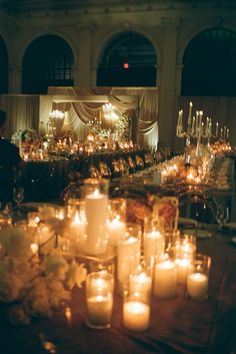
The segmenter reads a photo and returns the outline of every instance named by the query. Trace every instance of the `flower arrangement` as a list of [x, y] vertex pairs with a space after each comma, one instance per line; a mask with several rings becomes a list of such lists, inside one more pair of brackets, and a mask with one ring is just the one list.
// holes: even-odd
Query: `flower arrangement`
[[39, 137], [36, 131], [37, 130], [31, 129], [24, 129], [26, 130], [19, 129], [19, 130], [15, 132], [12, 136], [12, 140], [15, 144], [16, 141], [24, 142], [30, 144], [34, 144], [38, 142], [39, 141]]
[[125, 141], [129, 140], [129, 136], [130, 136], [129, 132], [129, 128], [130, 120], [129, 116], [125, 114], [121, 115], [115, 124], [115, 127], [120, 139]]
[[71, 290], [76, 286], [80, 287], [86, 276], [86, 269], [75, 260], [69, 262], [64, 258], [59, 248], [51, 248], [43, 257], [39, 257], [39, 253], [32, 250], [32, 235], [27, 231], [20, 227], [11, 227], [0, 230], [0, 301], [8, 305], [7, 317], [11, 324], [29, 324], [34, 317], [43, 316], [49, 317], [53, 315], [54, 310], [58, 309], [62, 304], [68, 302], [71, 297]]
[[96, 118], [93, 120], [89, 121], [88, 125], [89, 129], [90, 132], [93, 133], [93, 134], [99, 142], [103, 142], [107, 140], [108, 140], [111, 135], [111, 131], [110, 129], [106, 129], [102, 128], [101, 123], [101, 121]]

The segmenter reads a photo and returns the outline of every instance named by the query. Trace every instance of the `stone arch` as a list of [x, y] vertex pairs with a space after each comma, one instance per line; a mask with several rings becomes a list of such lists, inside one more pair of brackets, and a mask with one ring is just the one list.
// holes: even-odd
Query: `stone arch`
[[[99, 55], [97, 58], [97, 84], [104, 86], [156, 86], [156, 75], [157, 53], [156, 48], [151, 40], [147, 36], [132, 28], [125, 28], [125, 30], [117, 31], [104, 40], [100, 47]], [[129, 58], [126, 59], [130, 62], [126, 63], [128, 70], [125, 70], [120, 61], [122, 60], [122, 54], [118, 60], [119, 48], [123, 40], [123, 46], [127, 45], [130, 46], [130, 43], [134, 43], [136, 41], [137, 50], [140, 45], [149, 47], [148, 51], [153, 49], [153, 53], [149, 54], [149, 63], [148, 60], [148, 52], [147, 53], [147, 60], [145, 64], [141, 59], [139, 63], [134, 62], [143, 57], [141, 53], [135, 57], [132, 53], [132, 47], [127, 52]], [[107, 61], [107, 67], [105, 64], [106, 56], [112, 58], [109, 63], [109, 58]], [[116, 62], [113, 55], [115, 46], [116, 48]], [[113, 68], [109, 67], [109, 64], [113, 64]]]
[[[188, 37], [188, 39], [179, 51], [178, 62], [182, 70], [180, 83], [182, 95], [213, 96], [232, 96], [236, 95], [236, 86], [233, 79], [236, 75], [236, 65], [233, 63], [236, 56], [236, 30], [231, 28], [228, 26], [222, 26], [216, 23], [202, 27], [203, 28], [193, 31]], [[193, 58], [190, 60], [190, 54], [196, 47], [198, 41], [199, 50], [204, 44], [204, 37], [206, 43], [208, 35], [212, 40], [208, 39], [209, 45], [212, 44], [212, 49], [207, 48], [207, 55], [202, 51], [198, 56], [192, 54]], [[223, 40], [226, 36], [230, 36], [233, 41], [234, 45], [232, 46], [227, 45], [227, 42]], [[226, 49], [224, 56], [216, 49], [221, 47]], [[195, 66], [191, 75], [191, 66]], [[233, 64], [230, 65], [225, 65], [226, 62]], [[222, 36], [222, 40], [219, 43], [220, 37], [218, 36]], [[214, 55], [214, 53], [219, 53], [219, 55]]]
[[[134, 33], [138, 35], [140, 35], [146, 38], [152, 45], [154, 49], [156, 57], [156, 60], [162, 57], [159, 55], [160, 51], [160, 47], [157, 42], [154, 36], [147, 31], [147, 30], [142, 28], [138, 28], [132, 24], [128, 22], [126, 22], [122, 26], [118, 26], [111, 31], [107, 31], [104, 33], [100, 34], [99, 38], [96, 41], [97, 45], [94, 50], [95, 54], [93, 57], [92, 68], [95, 71], [99, 66], [101, 59], [106, 48], [114, 39], [127, 33]], [[155, 65], [157, 71], [157, 62]]]
[[[22, 66], [23, 70], [22, 77], [22, 93], [47, 93], [47, 86], [73, 86], [74, 78], [73, 74], [74, 66], [74, 59], [73, 52], [69, 44], [60, 36], [52, 34], [44, 34], [46, 35], [39, 36], [29, 44], [24, 53], [22, 60]], [[42, 56], [40, 52], [44, 53]]]
[[76, 47], [76, 43], [75, 42], [71, 40], [71, 38], [64, 34], [59, 31], [45, 31], [41, 30], [43, 31], [37, 31], [37, 33], [33, 34], [31, 33], [26, 37], [22, 39], [18, 46], [18, 54], [16, 60], [16, 65], [20, 67], [21, 67], [25, 53], [28, 47], [36, 40], [44, 36], [51, 35], [53, 35], [59, 37], [65, 41], [69, 46], [70, 47], [73, 54], [74, 62], [74, 66], [78, 68], [78, 60], [79, 62], [78, 55], [78, 51]]

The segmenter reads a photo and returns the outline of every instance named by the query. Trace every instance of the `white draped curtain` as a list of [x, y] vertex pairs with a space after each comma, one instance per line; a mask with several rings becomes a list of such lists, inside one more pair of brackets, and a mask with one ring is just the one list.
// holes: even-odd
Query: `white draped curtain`
[[0, 95], [0, 109], [7, 113], [7, 121], [4, 134], [6, 138], [10, 139], [14, 132], [20, 129], [33, 129], [38, 130], [39, 103], [39, 96], [23, 95]]
[[[148, 147], [152, 146], [157, 147], [158, 141], [158, 88], [120, 88], [99, 87], [93, 88], [75, 88], [69, 87], [65, 88], [61, 87], [50, 87], [48, 93], [50, 94], [57, 95], [80, 96], [86, 96], [107, 95], [109, 104], [110, 102], [115, 108], [114, 110], [118, 117], [125, 113], [131, 118], [132, 134], [132, 139], [144, 147]], [[71, 105], [68, 111], [73, 131], [83, 140], [87, 132], [86, 126], [88, 122], [96, 117], [98, 119], [102, 119], [102, 107], [103, 103], [99, 102], [71, 102]], [[103, 120], [103, 127], [107, 129], [114, 129], [114, 123]], [[119, 98], [124, 96], [136, 97], [136, 99], [126, 101]], [[54, 103], [54, 108], [60, 109], [65, 108], [62, 104]]]

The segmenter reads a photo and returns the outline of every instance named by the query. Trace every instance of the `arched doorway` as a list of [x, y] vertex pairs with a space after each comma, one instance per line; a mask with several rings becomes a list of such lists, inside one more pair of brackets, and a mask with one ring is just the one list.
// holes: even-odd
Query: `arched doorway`
[[33, 41], [27, 49], [24, 56], [23, 62], [22, 85], [22, 92], [26, 94], [30, 93], [33, 94], [46, 94], [49, 86], [73, 86], [73, 67], [74, 63], [72, 50], [65, 40], [55, 35], [45, 35]]
[[131, 32], [119, 35], [110, 42], [105, 49], [97, 72], [97, 86], [143, 86], [141, 87], [150, 86], [156, 86], [156, 52], [151, 42], [144, 36], [137, 33]]
[[182, 95], [193, 96], [236, 96], [236, 33], [230, 30], [221, 28], [214, 28], [202, 32], [193, 38], [187, 47], [184, 54], [183, 61], [182, 83], [181, 92]]
[[2, 38], [0, 36], [0, 92], [1, 94], [8, 93], [8, 56], [5, 44]]

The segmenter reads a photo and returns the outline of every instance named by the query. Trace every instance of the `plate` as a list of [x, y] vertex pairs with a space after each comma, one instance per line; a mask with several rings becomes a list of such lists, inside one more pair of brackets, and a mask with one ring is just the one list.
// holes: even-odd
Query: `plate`
[[196, 235], [197, 238], [210, 238], [212, 235], [210, 231], [198, 229], [184, 229], [184, 234], [191, 234]]

